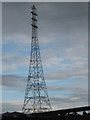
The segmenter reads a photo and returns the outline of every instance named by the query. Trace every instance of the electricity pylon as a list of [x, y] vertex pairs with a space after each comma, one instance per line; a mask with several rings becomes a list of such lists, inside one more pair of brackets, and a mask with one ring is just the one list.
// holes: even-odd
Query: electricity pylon
[[37, 15], [38, 17], [35, 5], [34, 6], [33, 4], [31, 13], [32, 15], [32, 25], [31, 23], [32, 29], [32, 33], [31, 50], [30, 63], [29, 67], [29, 71], [27, 83], [25, 96], [23, 108], [22, 109], [25, 114], [36, 113], [48, 111], [52, 110], [50, 103], [49, 97], [48, 96], [47, 89], [44, 77], [42, 65], [41, 60], [39, 45], [38, 38], [38, 27], [37, 22], [38, 24]]

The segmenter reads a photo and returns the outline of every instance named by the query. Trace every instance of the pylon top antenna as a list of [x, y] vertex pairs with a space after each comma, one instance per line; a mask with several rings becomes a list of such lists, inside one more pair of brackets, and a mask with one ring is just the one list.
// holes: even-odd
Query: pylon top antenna
[[36, 9], [36, 6], [34, 5], [33, 4], [32, 9]]

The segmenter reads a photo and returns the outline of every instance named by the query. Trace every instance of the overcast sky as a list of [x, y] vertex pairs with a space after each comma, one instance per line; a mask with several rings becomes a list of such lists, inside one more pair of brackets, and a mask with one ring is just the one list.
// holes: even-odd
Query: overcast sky
[[[71, 107], [84, 106], [88, 104], [88, 67], [88, 10], [88, 3], [55, 3], [35, 3], [38, 13], [38, 24], [39, 28], [38, 31], [39, 36], [38, 37], [40, 46], [43, 68], [49, 96], [53, 110], [56, 109], [69, 108]], [[29, 61], [30, 50], [31, 34], [31, 7], [33, 3], [26, 3], [20, 2], [22, 3], [3, 3], [2, 10], [2, 33], [3, 39], [2, 44], [3, 50], [2, 54], [3, 66], [3, 112], [8, 111], [21, 111], [22, 106], [24, 98], [27, 78], [28, 73]]]

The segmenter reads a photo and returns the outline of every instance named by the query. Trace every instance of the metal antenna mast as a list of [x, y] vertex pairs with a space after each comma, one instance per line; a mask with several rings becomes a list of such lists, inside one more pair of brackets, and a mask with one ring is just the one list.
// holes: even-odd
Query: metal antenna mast
[[47, 89], [44, 78], [43, 70], [42, 66], [40, 53], [39, 46], [38, 37], [38, 33], [37, 28], [38, 30], [37, 21], [38, 23], [37, 19], [37, 15], [38, 17], [35, 5], [33, 5], [32, 8], [32, 19], [31, 17], [32, 21], [32, 33], [31, 50], [30, 62], [29, 69], [28, 79], [27, 83], [25, 96], [23, 108], [22, 109], [25, 114], [36, 113], [41, 112], [48, 111], [52, 110], [49, 99], [47, 91]]

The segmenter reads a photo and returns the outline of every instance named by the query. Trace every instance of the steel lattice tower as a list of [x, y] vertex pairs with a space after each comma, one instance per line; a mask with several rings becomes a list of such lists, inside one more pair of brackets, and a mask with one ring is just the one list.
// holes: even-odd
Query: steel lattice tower
[[50, 103], [49, 97], [48, 96], [47, 89], [44, 78], [43, 70], [41, 60], [39, 45], [38, 38], [38, 33], [37, 28], [38, 30], [37, 21], [38, 23], [37, 19], [37, 15], [38, 17], [35, 5], [33, 5], [32, 8], [32, 19], [31, 17], [32, 21], [32, 33], [31, 50], [30, 63], [29, 67], [29, 71], [27, 83], [25, 96], [23, 108], [22, 109], [25, 114], [27, 114], [39, 112], [50, 111], [52, 109]]

